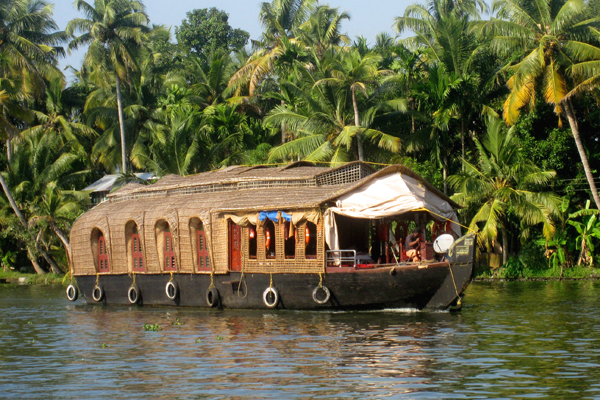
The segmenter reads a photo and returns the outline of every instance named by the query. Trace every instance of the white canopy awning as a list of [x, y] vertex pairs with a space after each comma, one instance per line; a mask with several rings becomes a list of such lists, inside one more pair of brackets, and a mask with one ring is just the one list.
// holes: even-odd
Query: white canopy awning
[[336, 206], [329, 208], [324, 219], [326, 240], [331, 250], [337, 250], [339, 245], [334, 214], [356, 218], [375, 219], [400, 215], [411, 211], [426, 210], [430, 211], [433, 218], [441, 221], [450, 220], [454, 221], [452, 228], [457, 235], [462, 236], [456, 212], [448, 202], [429, 190], [415, 178], [397, 172], [371, 181], [355, 190], [340, 197], [336, 202]]

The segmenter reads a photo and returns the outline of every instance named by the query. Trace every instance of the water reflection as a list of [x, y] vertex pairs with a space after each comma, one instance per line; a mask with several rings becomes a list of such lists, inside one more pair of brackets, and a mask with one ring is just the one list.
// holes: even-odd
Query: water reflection
[[[535, 397], [558, 398], [600, 398], [600, 350], [598, 346], [599, 317], [598, 282], [575, 282], [475, 284], [468, 289], [462, 313], [368, 312], [279, 312], [203, 310], [178, 308], [96, 307], [69, 303], [64, 299], [63, 288], [0, 286], [0, 390], [3, 397], [26, 398], [141, 398], [321, 398], [512, 398]], [[144, 332], [144, 324], [158, 324], [163, 329], [157, 332]]]

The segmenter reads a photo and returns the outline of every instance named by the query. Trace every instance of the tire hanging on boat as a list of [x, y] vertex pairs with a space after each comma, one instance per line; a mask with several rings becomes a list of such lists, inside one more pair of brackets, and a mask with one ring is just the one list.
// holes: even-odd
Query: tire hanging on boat
[[[315, 302], [319, 304], [324, 304], [328, 302], [330, 298], [330, 292], [328, 288], [324, 285], [320, 285], [322, 286], [318, 286], [313, 290], [312, 297]], [[318, 298], [319, 290], [321, 290], [325, 293], [325, 297], [324, 299], [320, 299]]]
[[101, 302], [104, 296], [104, 291], [101, 286], [97, 284], [93, 289], [92, 293], [92, 297], [95, 302]]
[[178, 286], [175, 281], [170, 280], [170, 281], [166, 283], [165, 290], [167, 297], [171, 300], [175, 300], [178, 294]]
[[[276, 288], [271, 286], [266, 289], [263, 293], [263, 300], [265, 305], [269, 308], [275, 308], [277, 305], [279, 301], [279, 294]], [[268, 298], [272, 298], [271, 300]]]
[[69, 284], [66, 290], [66, 295], [68, 300], [73, 302], [77, 300], [78, 296], [78, 291], [77, 287], [72, 284]]
[[206, 296], [206, 301], [208, 306], [212, 308], [216, 307], [219, 303], [220, 296], [217, 288], [213, 286], [211, 286], [207, 289]]
[[128, 294], [127, 292], [128, 299], [131, 304], [136, 304], [140, 301], [141, 295], [140, 289], [139, 288], [137, 284], [132, 284], [132, 285], [128, 290]]

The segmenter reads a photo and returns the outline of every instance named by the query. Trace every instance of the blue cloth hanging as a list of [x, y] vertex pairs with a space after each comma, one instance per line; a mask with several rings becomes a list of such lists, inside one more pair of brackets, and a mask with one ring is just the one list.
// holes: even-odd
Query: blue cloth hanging
[[[259, 214], [259, 221], [263, 221], [268, 218], [270, 220], [274, 222], [279, 222], [277, 217], [278, 215], [278, 211], [260, 211]], [[290, 222], [291, 220], [291, 214], [288, 214], [284, 212], [281, 212], [281, 216], [285, 221]]]

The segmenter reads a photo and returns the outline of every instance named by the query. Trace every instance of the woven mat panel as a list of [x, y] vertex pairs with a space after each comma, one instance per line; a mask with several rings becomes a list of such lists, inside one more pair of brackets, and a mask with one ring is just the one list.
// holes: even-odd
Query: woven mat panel
[[245, 273], [271, 273], [275, 274], [290, 273], [312, 273], [316, 274], [325, 272], [324, 264], [323, 260], [287, 260], [280, 262], [276, 260], [272, 260], [272, 262], [265, 263], [257, 260], [246, 260], [245, 267]]
[[180, 260], [179, 269], [180, 272], [189, 273], [193, 273], [194, 271], [193, 253], [191, 243], [190, 233], [189, 226], [189, 222], [190, 218], [187, 216], [182, 216], [180, 213], [179, 218], [180, 225], [179, 230], [179, 256]]
[[304, 260], [305, 258], [305, 245], [306, 247], [305, 239], [305, 235], [304, 237], [306, 226], [306, 221], [302, 221], [296, 226], [297, 232], [298, 230], [297, 236], [298, 234], [299, 239], [296, 244], [296, 259], [299, 260]]
[[180, 227], [179, 228], [180, 235], [179, 239], [180, 241], [179, 248], [181, 256], [181, 265], [182, 271], [193, 273], [198, 272], [198, 247], [196, 235], [192, 236], [190, 224], [193, 218], [198, 218], [204, 227], [206, 244], [208, 248], [209, 259], [212, 264], [214, 259], [211, 247], [212, 242], [210, 238], [211, 229], [210, 220], [210, 213], [204, 209], [197, 207], [196, 202], [192, 203], [188, 202], [184, 204], [181, 201], [178, 205]]
[[213, 256], [212, 258], [214, 271], [217, 273], [227, 273], [229, 265], [228, 227], [228, 220], [217, 214], [212, 214], [212, 235], [213, 242], [211, 247], [213, 252]]
[[[94, 275], [98, 272], [92, 249], [91, 236], [93, 228], [99, 228], [103, 233], [105, 237], [107, 247], [109, 246], [111, 237], [109, 227], [109, 223], [105, 217], [107, 213], [107, 207], [108, 203], [97, 206], [80, 217], [74, 224], [71, 231], [70, 242], [72, 251], [74, 275]], [[109, 265], [112, 271], [112, 262], [109, 251]]]
[[275, 229], [276, 235], [275, 233], [276, 253], [276, 261], [281, 262], [285, 260], [285, 253], [284, 246], [285, 248], [284, 237], [284, 233], [285, 225], [282, 223], [275, 223]]
[[89, 218], [82, 217], [76, 221], [71, 230], [70, 243], [72, 252], [73, 264], [73, 275], [95, 275], [96, 269], [93, 257], [90, 240], [91, 236], [91, 232], [93, 225]]
[[112, 263], [110, 266], [110, 272], [115, 274], [128, 273], [127, 250], [125, 232], [125, 225], [128, 219], [128, 217], [122, 213], [110, 215], [110, 223], [111, 237], [110, 248], [107, 242], [107, 247]]
[[325, 243], [323, 223], [323, 218], [321, 218], [317, 224], [317, 259], [321, 261], [323, 269], [325, 268], [326, 261], [325, 260]]
[[163, 260], [159, 261], [159, 255], [156, 240], [155, 228], [156, 224], [159, 220], [165, 220], [164, 211], [160, 209], [153, 209], [146, 212], [144, 222], [145, 227], [144, 234], [144, 238], [146, 245], [144, 255], [146, 259], [146, 271], [149, 273], [160, 273], [164, 271], [161, 266], [164, 262]]

